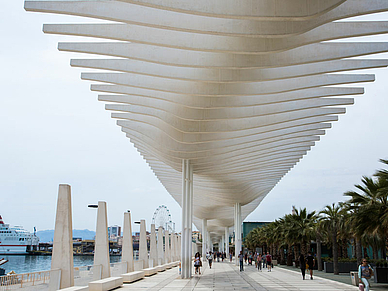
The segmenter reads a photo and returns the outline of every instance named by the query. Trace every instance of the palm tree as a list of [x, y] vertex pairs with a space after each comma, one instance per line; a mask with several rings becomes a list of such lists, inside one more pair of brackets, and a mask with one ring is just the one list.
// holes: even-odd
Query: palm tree
[[339, 204], [335, 205], [335, 203], [331, 204], [333, 205], [328, 205], [319, 213], [323, 215], [320, 218], [323, 227], [327, 230], [330, 235], [332, 241], [333, 255], [333, 261], [334, 275], [339, 275], [338, 258], [338, 243], [337, 239], [339, 230], [341, 226], [343, 213], [344, 211], [343, 207]]
[[[377, 178], [375, 179], [363, 176], [362, 181], [362, 185], [354, 185], [357, 189], [361, 190], [361, 194], [355, 191], [347, 191], [344, 195], [350, 197], [349, 203], [351, 204], [355, 214], [353, 218], [355, 227], [355, 232], [358, 238], [364, 235], [374, 236], [378, 236], [380, 240], [385, 241], [388, 236], [388, 180], [385, 175], [388, 171], [384, 170], [381, 170], [376, 173]], [[385, 255], [385, 246], [381, 248]], [[372, 247], [376, 246], [375, 243]]]
[[[385, 180], [388, 180], [388, 170], [384, 169], [382, 169], [378, 170], [375, 174], [375, 176], [381, 178]], [[381, 162], [385, 164], [388, 165], [388, 160], [382, 159], [380, 159], [380, 163]]]

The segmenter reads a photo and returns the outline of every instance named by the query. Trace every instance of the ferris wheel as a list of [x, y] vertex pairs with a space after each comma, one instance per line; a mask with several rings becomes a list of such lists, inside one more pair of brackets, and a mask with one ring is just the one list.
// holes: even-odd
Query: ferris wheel
[[166, 230], [170, 232], [175, 232], [175, 224], [172, 220], [170, 212], [166, 206], [164, 205], [160, 205], [156, 210], [153, 215], [152, 222], [155, 226], [157, 228], [161, 226], [162, 227]]

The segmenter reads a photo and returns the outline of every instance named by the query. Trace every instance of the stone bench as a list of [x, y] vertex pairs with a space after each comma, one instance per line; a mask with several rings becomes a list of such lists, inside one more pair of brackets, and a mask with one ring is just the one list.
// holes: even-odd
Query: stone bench
[[121, 277], [108, 277], [110, 278], [105, 278], [100, 280], [89, 282], [89, 291], [105, 291], [114, 289], [119, 287], [123, 285], [123, 278]]
[[178, 262], [172, 262], [168, 264], [170, 269], [177, 266], [178, 264]]
[[124, 274], [119, 275], [123, 278], [123, 282], [126, 283], [130, 283], [144, 278], [145, 276], [145, 272], [143, 271], [133, 271], [135, 272], [131, 272]]
[[88, 287], [89, 286], [71, 286], [73, 287], [70, 287], [66, 288], [60, 290], [62, 291], [85, 291], [89, 290]]
[[166, 269], [165, 265], [158, 265], [160, 266], [156, 266], [156, 267], [158, 271], [158, 272], [162, 272], [166, 270]]
[[171, 269], [172, 268], [169, 263], [167, 263], [163, 265], [160, 266], [162, 267], [166, 270], [167, 269]]
[[143, 269], [144, 273], [146, 277], [151, 276], [157, 273], [158, 272], [158, 268], [156, 267], [151, 267], [153, 268], [149, 268]]

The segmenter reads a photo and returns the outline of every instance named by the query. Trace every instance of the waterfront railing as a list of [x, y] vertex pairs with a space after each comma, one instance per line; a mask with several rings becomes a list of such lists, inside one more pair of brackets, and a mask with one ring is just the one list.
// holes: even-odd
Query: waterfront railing
[[[56, 282], [51, 282], [55, 286], [59, 284], [61, 273], [59, 269], [58, 270], [54, 270], [35, 272], [19, 274], [15, 274], [0, 276], [0, 291], [14, 290], [15, 289], [24, 288], [28, 290], [48, 290], [50, 282], [50, 279]], [[88, 265], [84, 266], [74, 267], [74, 286], [87, 286], [89, 282], [101, 279], [102, 271], [102, 265]], [[127, 272], [127, 262], [110, 263], [111, 272], [111, 276], [116, 277]], [[135, 261], [135, 269], [142, 269], [143, 265], [143, 261]]]
[[41, 271], [39, 272], [35, 272], [20, 274], [15, 274], [0, 276], [0, 290], [3, 291], [29, 287], [31, 286], [44, 285], [48, 285], [50, 278], [50, 271]]

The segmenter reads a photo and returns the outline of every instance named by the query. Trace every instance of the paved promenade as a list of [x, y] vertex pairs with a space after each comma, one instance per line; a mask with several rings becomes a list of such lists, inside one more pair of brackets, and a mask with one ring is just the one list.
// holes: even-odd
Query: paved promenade
[[[185, 280], [179, 279], [178, 268], [175, 268], [131, 284], [125, 284], [120, 290], [167, 290], [173, 291], [184, 290], [196, 290], [200, 291], [215, 290], [310, 290], [358, 290], [358, 287], [318, 277], [313, 280], [302, 280], [300, 273], [292, 270], [276, 267], [269, 273], [265, 268], [263, 272], [259, 272], [252, 266], [245, 266], [245, 272], [239, 272], [238, 268], [232, 264], [225, 262], [214, 262], [212, 269], [208, 269], [207, 262], [202, 269], [202, 275], [196, 275], [190, 280]], [[307, 274], [306, 278], [310, 278]]]

